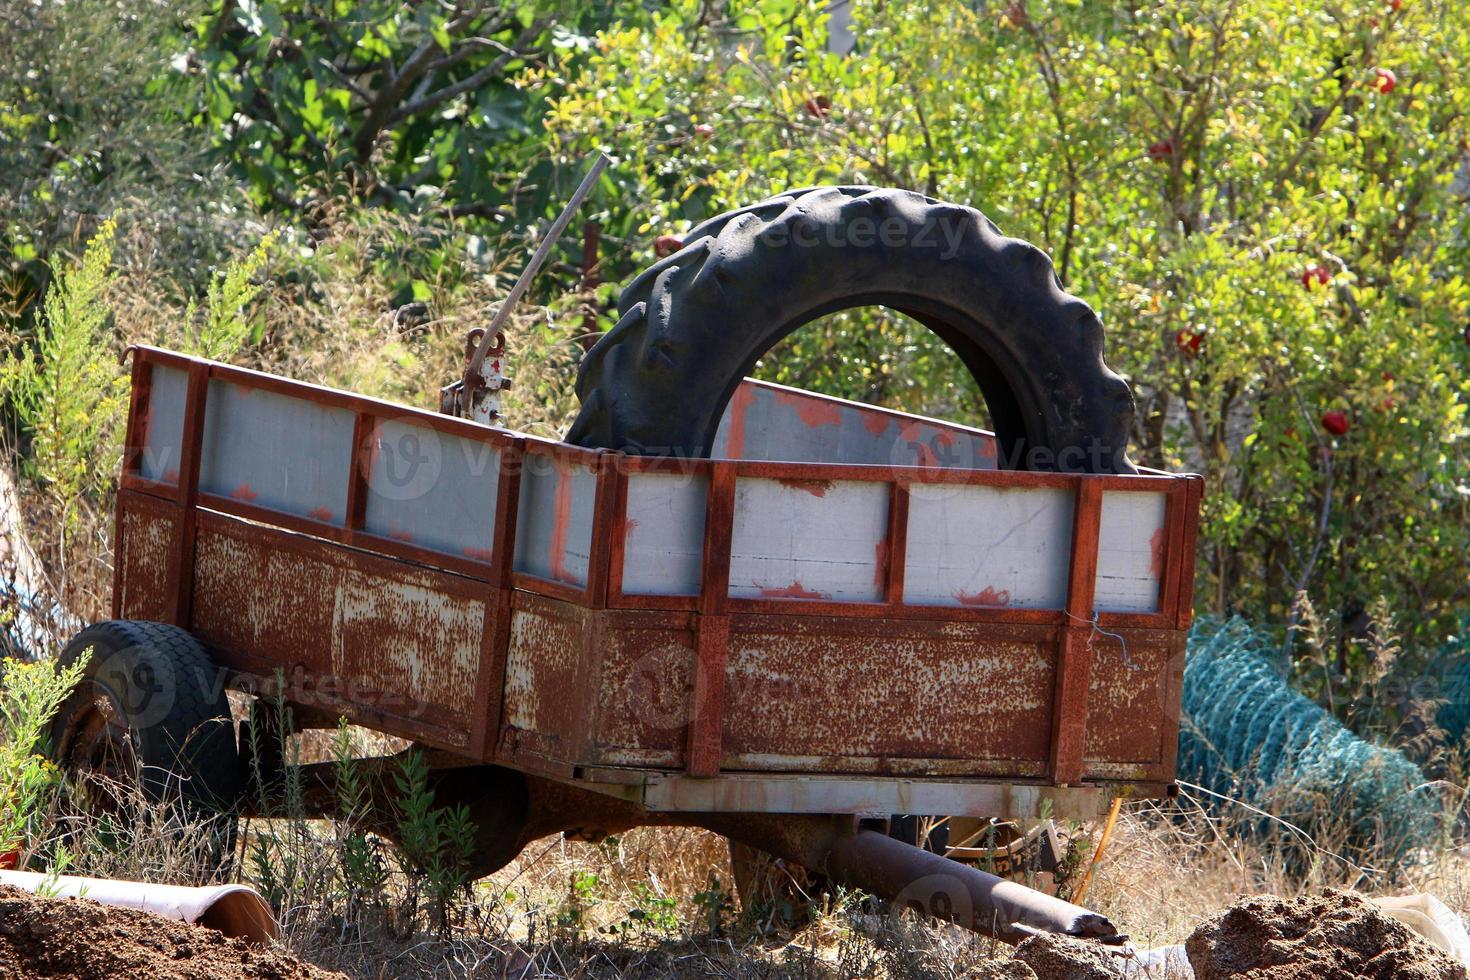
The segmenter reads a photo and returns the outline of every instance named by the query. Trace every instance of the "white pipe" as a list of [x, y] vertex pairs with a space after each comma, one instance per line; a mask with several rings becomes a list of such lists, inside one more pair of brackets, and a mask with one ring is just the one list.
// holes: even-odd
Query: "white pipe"
[[168, 918], [212, 928], [226, 935], [265, 944], [279, 938], [279, 929], [268, 905], [258, 893], [244, 885], [193, 887], [61, 875], [48, 881], [45, 874], [17, 871], [0, 871], [0, 884], [10, 885], [35, 894], [46, 883], [48, 894], [58, 897], [81, 897], [109, 905], [146, 911]]

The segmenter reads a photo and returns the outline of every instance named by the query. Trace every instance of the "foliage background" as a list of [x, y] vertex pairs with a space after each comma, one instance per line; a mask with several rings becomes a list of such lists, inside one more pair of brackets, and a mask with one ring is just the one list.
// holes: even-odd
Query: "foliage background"
[[[511, 359], [521, 373], [509, 407], [514, 424], [555, 435], [574, 411], [570, 376], [582, 347], [610, 324], [618, 284], [653, 259], [654, 239], [777, 190], [826, 182], [890, 184], [981, 207], [1008, 233], [1045, 246], [1066, 283], [1103, 314], [1110, 362], [1131, 381], [1139, 404], [1132, 454], [1147, 465], [1200, 470], [1209, 480], [1197, 588], [1200, 611], [1244, 614], [1290, 637], [1299, 591], [1341, 620], [1337, 670], [1364, 671], [1367, 606], [1384, 596], [1408, 640], [1401, 668], [1421, 669], [1470, 594], [1470, 470], [1465, 453], [1470, 285], [1466, 285], [1470, 18], [1448, 0], [1143, 2], [854, 2], [851, 51], [836, 54], [824, 5], [786, 0], [614, 0], [589, 6], [545, 0], [408, 4], [377, 0], [198, 0], [181, 6], [138, 0], [0, 2], [0, 48], [36, 54], [0, 73], [0, 344], [19, 361], [62, 327], [43, 312], [46, 287], [110, 217], [118, 222], [103, 334], [113, 350], [135, 339], [187, 345], [235, 261], [262, 290], [245, 297], [227, 349], [241, 362], [426, 404], [453, 367], [463, 330], [484, 321], [595, 148], [617, 157], [585, 213], [599, 237], [589, 266], [583, 229], [574, 227], [517, 323]], [[984, 406], [954, 357], [923, 329], [886, 310], [844, 312], [798, 331], [759, 366], [763, 376], [891, 406], [983, 422]], [[102, 601], [113, 419], [102, 418], [74, 451], [95, 477], [65, 496], [70, 522], [91, 510], [93, 581], [74, 602]], [[2, 396], [15, 443], [25, 457], [52, 451], [12, 373]], [[1343, 412], [1345, 433], [1324, 427], [1326, 412]]]

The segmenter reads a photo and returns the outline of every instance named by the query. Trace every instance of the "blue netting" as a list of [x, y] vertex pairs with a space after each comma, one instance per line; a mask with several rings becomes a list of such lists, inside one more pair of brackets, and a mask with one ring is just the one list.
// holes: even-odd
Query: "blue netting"
[[1440, 674], [1440, 690], [1437, 695], [1444, 699], [1437, 716], [1437, 723], [1445, 732], [1449, 745], [1460, 745], [1470, 727], [1470, 622], [1466, 622], [1454, 637], [1450, 638], [1438, 651], [1433, 667], [1433, 671]]
[[1440, 802], [1418, 767], [1398, 751], [1376, 746], [1356, 736], [1317, 704], [1293, 691], [1264, 655], [1269, 648], [1265, 639], [1240, 620], [1199, 623], [1191, 633], [1183, 687], [1184, 722], [1180, 736], [1179, 778], [1244, 801], [1315, 832], [1329, 826], [1346, 838], [1345, 847], [1383, 859], [1402, 859], [1410, 850], [1433, 845], [1441, 829]]

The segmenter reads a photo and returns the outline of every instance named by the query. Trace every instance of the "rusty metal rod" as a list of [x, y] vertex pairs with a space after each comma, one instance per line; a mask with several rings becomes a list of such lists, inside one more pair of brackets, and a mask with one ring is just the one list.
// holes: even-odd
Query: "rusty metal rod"
[[1039, 931], [1107, 941], [1117, 938], [1117, 930], [1105, 916], [1022, 885], [869, 830], [861, 830], [854, 835], [838, 837], [828, 855], [825, 870], [832, 879], [890, 901], [895, 907], [913, 909], [1010, 943], [1018, 943]]
[[[565, 207], [549, 229], [504, 301], [501, 303], [469, 361], [463, 377], [463, 393], [473, 390], [474, 380], [488, 352], [512, 311], [545, 261], [573, 216], [590, 192], [595, 183], [610, 162], [606, 154], [599, 152], [591, 167]], [[463, 408], [468, 411], [468, 403]]]
[[837, 883], [867, 892], [902, 908], [912, 908], [1009, 943], [1018, 943], [1040, 931], [1094, 939], [1104, 942], [1122, 942], [1115, 926], [1103, 915], [945, 857], [895, 840], [883, 833], [855, 828], [851, 818], [803, 815], [735, 814], [679, 815], [699, 825], [825, 875]]

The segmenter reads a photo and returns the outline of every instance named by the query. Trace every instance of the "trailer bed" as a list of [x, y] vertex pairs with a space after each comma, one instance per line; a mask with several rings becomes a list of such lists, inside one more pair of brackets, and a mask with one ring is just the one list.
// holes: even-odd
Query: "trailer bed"
[[680, 460], [585, 449], [152, 348], [139, 348], [118, 509], [114, 616], [174, 623], [194, 633], [236, 684], [267, 690], [282, 675], [289, 701], [462, 756], [578, 783], [658, 810], [800, 812], [1086, 815], [1112, 795], [1165, 795], [1172, 783], [1201, 480], [1189, 475], [1102, 476], [996, 470], [994, 442], [982, 431], [750, 382], [733, 399], [714, 449], [730, 458]]

